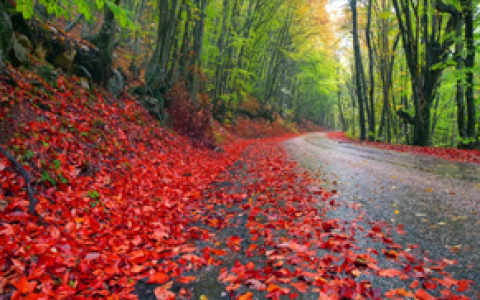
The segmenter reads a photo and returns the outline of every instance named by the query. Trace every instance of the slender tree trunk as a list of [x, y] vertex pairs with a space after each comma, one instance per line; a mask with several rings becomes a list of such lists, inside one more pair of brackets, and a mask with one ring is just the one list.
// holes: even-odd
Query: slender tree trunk
[[147, 83], [153, 90], [157, 90], [166, 84], [167, 64], [170, 57], [171, 48], [175, 39], [176, 19], [176, 13], [178, 4], [178, 0], [158, 0], [157, 4], [160, 10], [159, 20], [156, 45], [145, 74], [145, 79]]
[[[177, 79], [176, 73], [177, 75], [179, 71], [178, 66], [179, 62], [181, 58], [181, 53], [179, 50], [179, 46], [183, 44], [181, 39], [178, 41], [176, 37], [173, 43], [173, 47], [171, 55], [171, 60], [169, 69], [167, 77], [167, 81], [170, 86], [174, 86], [173, 85]], [[183, 13], [184, 9], [186, 5], [186, 0], [183, 0], [178, 10], [176, 19], [177, 21], [175, 33], [175, 38], [179, 32], [181, 32], [180, 28], [181, 26], [181, 17]]]
[[357, 5], [356, 0], [350, 0], [350, 5], [352, 10], [353, 32], [353, 44], [355, 56], [355, 69], [356, 77], [357, 95], [359, 106], [359, 110], [360, 132], [361, 130], [360, 140], [366, 140], [365, 112], [364, 111], [364, 92], [362, 87], [361, 72], [363, 68], [361, 61], [361, 55], [360, 50], [358, 33], [357, 16]]
[[[131, 67], [132, 71], [138, 75], [139, 75], [138, 69], [139, 69], [136, 63], [136, 56], [140, 54], [138, 50], [138, 45], [139, 37], [138, 28], [135, 32], [135, 36], [134, 41], [132, 46], [133, 54], [132, 60], [131, 63]], [[146, 0], [142, 0], [140, 6], [136, 8], [135, 15], [135, 19], [137, 23], [142, 27], [143, 23], [142, 19], [144, 7]]]
[[441, 98], [441, 93], [439, 92], [436, 98], [434, 106], [434, 112], [432, 124], [431, 135], [431, 144], [433, 144], [434, 140], [435, 130], [437, 125], [438, 119], [438, 109]]
[[197, 99], [197, 94], [200, 80], [202, 63], [201, 60], [203, 44], [204, 26], [205, 20], [206, 0], [197, 0], [197, 4], [199, 7], [200, 11], [199, 13], [200, 15], [196, 23], [195, 30], [195, 48], [196, 62], [192, 71], [193, 73], [193, 80], [191, 90], [191, 98], [195, 106], [198, 106]]
[[180, 71], [179, 72], [180, 76], [182, 80], [186, 80], [187, 72], [187, 61], [188, 57], [189, 41], [190, 40], [189, 35], [190, 28], [189, 23], [190, 23], [192, 18], [191, 15], [191, 8], [187, 3], [186, 5], [187, 15], [185, 20], [184, 27], [181, 50], [180, 49], [181, 54], [179, 66]]
[[462, 76], [463, 68], [463, 37], [462, 39], [463, 31], [463, 20], [459, 15], [456, 19], [456, 32], [455, 51], [455, 55], [457, 78], [456, 87], [457, 85], [456, 93], [457, 113], [458, 131], [460, 139], [459, 147], [465, 147], [463, 140], [466, 136], [465, 108], [464, 99], [464, 85]]
[[342, 131], [346, 132], [347, 128], [347, 126], [345, 118], [343, 112], [341, 101], [341, 93], [340, 89], [337, 93], [337, 101], [338, 105], [339, 113], [341, 124]]
[[473, 72], [472, 68], [474, 67], [475, 59], [474, 27], [473, 26], [473, 5], [472, 0], [463, 0], [462, 3], [465, 21], [465, 34], [466, 48], [467, 52], [465, 61], [466, 75], [466, 88], [465, 95], [466, 99], [467, 117], [467, 127], [466, 125], [467, 136], [470, 138], [476, 138], [476, 113], [474, 93], [474, 79]]
[[219, 38], [217, 42], [217, 46], [219, 51], [219, 54], [217, 60], [217, 64], [215, 76], [215, 89], [213, 95], [213, 108], [215, 113], [219, 108], [219, 97], [221, 96], [222, 78], [223, 61], [224, 59], [223, 54], [225, 50], [225, 36], [227, 33], [227, 28], [228, 6], [228, 0], [223, 0], [223, 4], [222, 27], [221, 32]]
[[369, 133], [368, 138], [371, 142], [375, 139], [375, 117], [374, 94], [374, 90], [375, 86], [374, 77], [374, 61], [372, 48], [371, 41], [371, 32], [370, 28], [371, 24], [372, 8], [372, 0], [368, 0], [368, 9], [367, 24], [365, 32], [367, 44], [369, 60], [369, 77], [370, 82], [369, 95], [369, 99], [370, 103], [369, 104], [370, 108], [369, 119]]

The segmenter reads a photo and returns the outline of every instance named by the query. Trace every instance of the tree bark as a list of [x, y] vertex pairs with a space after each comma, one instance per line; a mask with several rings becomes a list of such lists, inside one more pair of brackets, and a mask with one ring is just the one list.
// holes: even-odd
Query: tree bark
[[195, 31], [195, 48], [196, 62], [194, 63], [194, 67], [192, 71], [193, 73], [193, 80], [191, 88], [191, 98], [195, 106], [198, 106], [197, 99], [197, 95], [201, 73], [202, 60], [201, 60], [203, 45], [204, 26], [205, 22], [206, 0], [197, 0], [197, 4], [200, 10], [200, 16], [197, 21], [194, 31]]
[[456, 87], [456, 97], [455, 97], [457, 105], [457, 127], [460, 139], [459, 145], [465, 148], [465, 144], [463, 140], [466, 136], [465, 108], [464, 97], [464, 84], [462, 76], [463, 68], [463, 21], [459, 14], [456, 19], [455, 32], [456, 41], [455, 42], [455, 57], [457, 77]]
[[[408, 67], [411, 77], [412, 95], [414, 102], [415, 114], [414, 137], [413, 145], [428, 146], [430, 143], [431, 130], [431, 125], [430, 121], [431, 115], [430, 109], [435, 98], [435, 92], [437, 89], [439, 80], [444, 67], [432, 68], [435, 65], [445, 63], [449, 56], [449, 48], [454, 44], [450, 34], [455, 31], [455, 27], [457, 14], [455, 6], [445, 4], [440, 0], [435, 0], [435, 9], [441, 12], [448, 13], [450, 16], [445, 30], [446, 38], [442, 38], [440, 34], [435, 34], [440, 21], [432, 14], [432, 21], [429, 17], [430, 13], [429, 0], [423, 0], [423, 6], [420, 10], [419, 8], [422, 3], [418, 2], [414, 12], [423, 11], [421, 27], [418, 23], [419, 16], [417, 16], [417, 22], [413, 23], [411, 13], [413, 2], [406, 0], [393, 0], [393, 2], [399, 26]], [[420, 53], [424, 53], [425, 57], [425, 63], [421, 66], [419, 63], [419, 57]], [[420, 40], [420, 28], [423, 28], [423, 36]], [[424, 44], [423, 51], [418, 41], [420, 41]]]
[[154, 91], [160, 89], [165, 86], [166, 82], [167, 68], [167, 64], [170, 57], [171, 48], [175, 39], [176, 19], [176, 15], [178, 0], [158, 0], [158, 5], [160, 12], [156, 44], [155, 49], [145, 73], [145, 79], [147, 83]]
[[[467, 118], [466, 133], [469, 138], [476, 138], [476, 111], [474, 93], [474, 80], [473, 69], [475, 61], [474, 27], [473, 24], [473, 0], [463, 0], [462, 5], [465, 22], [465, 39], [467, 52], [465, 61], [466, 83], [466, 89], [465, 93], [467, 113]], [[471, 143], [472, 147], [473, 143]]]
[[[113, 74], [111, 67], [113, 60], [114, 42], [116, 30], [116, 23], [114, 18], [114, 14], [107, 4], [104, 4], [104, 20], [101, 28], [98, 34], [91, 39], [92, 44], [96, 46], [100, 50], [99, 57], [99, 61], [96, 65], [97, 70], [94, 71], [92, 75], [93, 80], [105, 86], [110, 78]], [[119, 5], [121, 0], [115, 0], [115, 5]]]
[[360, 132], [360, 140], [366, 140], [365, 112], [364, 111], [364, 92], [362, 87], [361, 72], [362, 65], [361, 60], [361, 55], [360, 50], [358, 33], [357, 16], [357, 4], [356, 0], [350, 0], [350, 4], [352, 12], [353, 30], [353, 43], [355, 59], [355, 69], [356, 79], [357, 95], [359, 107], [359, 112]]
[[374, 61], [372, 48], [371, 41], [371, 33], [370, 26], [371, 28], [372, 5], [372, 0], [368, 0], [368, 7], [367, 24], [365, 32], [369, 59], [369, 77], [370, 82], [369, 95], [369, 110], [370, 108], [369, 117], [369, 130], [368, 139], [372, 142], [375, 138], [375, 117], [374, 94], [375, 85], [374, 78]]

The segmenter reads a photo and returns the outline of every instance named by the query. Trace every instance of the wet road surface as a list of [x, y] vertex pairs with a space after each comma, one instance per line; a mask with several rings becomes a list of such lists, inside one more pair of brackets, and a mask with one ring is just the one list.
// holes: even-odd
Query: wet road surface
[[[457, 279], [469, 279], [475, 282], [469, 294], [473, 299], [480, 299], [480, 170], [478, 165], [452, 162], [434, 157], [396, 152], [349, 143], [341, 143], [330, 140], [320, 133], [296, 138], [285, 143], [291, 155], [313, 174], [324, 181], [323, 187], [339, 189], [338, 198], [346, 201], [347, 205], [359, 206], [366, 213], [366, 220], [383, 220], [391, 225], [404, 224], [406, 234], [394, 236], [395, 243], [405, 246], [409, 244], [419, 245], [419, 249], [425, 250], [428, 257], [435, 259], [444, 258], [457, 261], [457, 264], [446, 268]], [[381, 286], [383, 291], [404, 285], [394, 280], [385, 280], [381, 278], [370, 278], [374, 286]], [[346, 206], [329, 212], [328, 217], [348, 220], [353, 214]], [[371, 240], [358, 238], [362, 248], [374, 246]]]
[[[475, 282], [468, 292], [461, 293], [473, 299], [480, 299], [480, 179], [478, 166], [461, 163], [455, 163], [432, 157], [395, 152], [353, 144], [340, 143], [327, 139], [324, 134], [318, 133], [295, 138], [285, 142], [284, 146], [293, 161], [298, 162], [297, 186], [277, 187], [279, 191], [286, 188], [308, 190], [320, 187], [330, 191], [337, 190], [333, 205], [320, 200], [312, 204], [318, 208], [319, 214], [314, 217], [324, 220], [338, 220], [342, 225], [332, 232], [333, 236], [348, 233], [355, 253], [368, 253], [377, 252], [378, 266], [383, 269], [403, 269], [407, 264], [387, 258], [383, 253], [389, 247], [382, 240], [369, 236], [373, 226], [380, 224], [387, 235], [393, 239], [398, 251], [415, 255], [417, 261], [412, 265], [423, 266], [421, 272], [412, 271], [418, 278], [382, 278], [370, 272], [363, 272], [354, 279], [357, 283], [369, 281], [373, 288], [372, 293], [379, 299], [386, 299], [385, 293], [393, 289], [402, 288], [409, 289], [409, 285], [417, 279], [423, 284], [430, 278], [443, 278], [435, 268], [439, 261], [448, 265], [445, 269], [456, 279], [467, 279]], [[254, 299], [266, 299], [267, 293], [241, 284], [232, 298], [226, 289], [227, 285], [219, 279], [223, 268], [233, 269], [237, 261], [244, 265], [252, 261], [259, 270], [273, 262], [264, 255], [249, 256], [246, 251], [252, 244], [274, 250], [262, 236], [259, 240], [252, 240], [250, 218], [253, 211], [246, 207], [259, 206], [262, 213], [257, 215], [260, 224], [268, 224], [285, 205], [283, 197], [274, 190], [257, 193], [265, 179], [261, 173], [256, 172], [255, 157], [247, 155], [232, 167], [225, 181], [219, 180], [211, 189], [218, 197], [222, 193], [242, 195], [237, 202], [218, 205], [210, 210], [211, 218], [223, 219], [227, 224], [217, 231], [217, 243], [199, 240], [194, 242], [197, 250], [194, 254], [201, 256], [205, 247], [226, 249], [229, 237], [236, 236], [242, 240], [239, 252], [229, 251], [220, 266], [209, 266], [183, 275], [197, 277], [191, 284], [175, 284], [172, 289], [176, 293], [183, 288], [190, 291], [192, 299], [198, 299], [203, 295], [210, 299], [234, 299], [247, 292], [252, 292]], [[318, 249], [313, 260], [315, 264], [332, 255], [339, 259], [332, 264], [340, 264], [350, 255], [347, 248], [335, 253], [327, 249]], [[154, 290], [157, 285], [147, 284], [144, 278], [136, 284], [136, 294], [140, 300], [155, 299]], [[269, 233], [277, 239], [294, 239], [295, 228], [283, 230], [269, 228]], [[316, 178], [308, 187], [301, 183], [302, 173], [306, 170]], [[319, 293], [310, 291], [299, 294], [297, 299], [319, 299]], [[436, 289], [428, 289], [429, 294], [439, 297], [441, 286]], [[267, 192], [272, 201], [263, 202], [258, 198]], [[395, 230], [399, 224], [403, 224], [405, 233], [401, 234]], [[286, 264], [286, 268], [293, 272], [298, 266]], [[288, 295], [280, 298], [288, 300]], [[201, 228], [206, 224], [196, 225]], [[451, 266], [453, 260], [458, 262]]]

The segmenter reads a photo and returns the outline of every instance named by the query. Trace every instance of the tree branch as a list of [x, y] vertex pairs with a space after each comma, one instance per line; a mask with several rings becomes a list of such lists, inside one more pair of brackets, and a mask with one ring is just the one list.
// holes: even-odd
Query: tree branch
[[64, 30], [66, 32], [68, 32], [72, 30], [83, 18], [84, 17], [82, 13], [78, 14], [74, 20], [68, 25], [67, 26]]
[[35, 205], [38, 201], [34, 196], [34, 194], [30, 185], [30, 179], [27, 172], [21, 164], [16, 160], [14, 156], [7, 152], [4, 148], [0, 146], [0, 153], [2, 153], [14, 166], [20, 174], [24, 179], [26, 184], [26, 187], [30, 202], [29, 209], [29, 213], [33, 215], [36, 213], [35, 209]]
[[435, 5], [436, 9], [441, 12], [449, 13], [457, 17], [460, 12], [454, 5], [450, 4], [446, 4], [441, 0], [436, 0]]

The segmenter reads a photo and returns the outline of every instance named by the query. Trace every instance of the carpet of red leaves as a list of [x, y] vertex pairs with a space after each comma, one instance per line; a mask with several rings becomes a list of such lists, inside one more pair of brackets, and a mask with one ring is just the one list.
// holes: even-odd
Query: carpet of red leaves
[[316, 132], [325, 131], [326, 128], [316, 125], [310, 121], [306, 120], [303, 120], [298, 124], [291, 123], [289, 127], [279, 122], [270, 122], [267, 120], [262, 118], [253, 120], [245, 117], [238, 117], [236, 126], [231, 126], [230, 131], [236, 136], [244, 138], [260, 138], [284, 136], [286, 135], [310, 132]]
[[[99, 91], [93, 96], [82, 88], [78, 78], [59, 76], [57, 89], [44, 83], [45, 90], [23, 83], [21, 89], [0, 83], [0, 115], [4, 125], [17, 122], [14, 107], [31, 112], [13, 132], [3, 132], [3, 145], [22, 163], [34, 179], [37, 202], [36, 209], [43, 222], [36, 216], [28, 214], [28, 199], [24, 182], [7, 158], [0, 155], [0, 296], [14, 299], [132, 299], [134, 286], [138, 279], [148, 277], [151, 283], [162, 284], [154, 291], [159, 299], [174, 299], [175, 295], [167, 289], [172, 281], [189, 282], [196, 279], [183, 274], [210, 265], [220, 265], [226, 251], [239, 251], [239, 238], [232, 235], [224, 249], [196, 249], [195, 240], [211, 241], [217, 246], [216, 228], [207, 229], [196, 224], [212, 224], [211, 213], [217, 204], [231, 206], [244, 200], [247, 194], [211, 192], [211, 184], [223, 176], [249, 145], [254, 145], [249, 161], [259, 181], [249, 191], [258, 195], [258, 201], [243, 207], [250, 214], [248, 226], [252, 240], [263, 236], [266, 245], [245, 249], [253, 255], [266, 255], [272, 263], [260, 270], [250, 263], [222, 272], [221, 279], [232, 293], [241, 284], [268, 291], [270, 299], [279, 299], [281, 295], [288, 295], [292, 299], [308, 289], [319, 293], [321, 299], [380, 299], [381, 295], [368, 283], [355, 281], [355, 276], [365, 271], [385, 277], [415, 275], [431, 264], [404, 251], [398, 251], [398, 256], [410, 262], [404, 270], [381, 269], [370, 254], [359, 254], [351, 251], [355, 238], [347, 239], [345, 227], [334, 220], [323, 219], [324, 212], [314, 202], [323, 200], [332, 207], [336, 205], [326, 190], [306, 190], [311, 179], [306, 172], [299, 177], [294, 165], [278, 145], [284, 138], [251, 141], [240, 139], [224, 145], [224, 151], [218, 153], [203, 147], [194, 147], [188, 138], [165, 130], [133, 99], [125, 95], [116, 100]], [[437, 278], [438, 285], [456, 287], [458, 292], [468, 289], [469, 282], [450, 278], [445, 272], [444, 278]], [[341, 260], [333, 253], [319, 260], [314, 254], [316, 249], [325, 249], [345, 255]], [[270, 132], [285, 133], [273, 123], [267, 128], [255, 127], [260, 137]], [[382, 231], [391, 229], [379, 227], [372, 231], [372, 235], [391, 244]], [[414, 292], [418, 299], [434, 299], [424, 290], [425, 284]], [[293, 272], [282, 266], [285, 260], [301, 266]], [[284, 207], [277, 207], [273, 191], [285, 201]], [[288, 230], [289, 236], [275, 236], [275, 229]], [[268, 224], [255, 221], [259, 214], [267, 216]], [[447, 289], [443, 293], [451, 299], [461, 299]], [[435, 263], [434, 267], [441, 270], [447, 263]], [[401, 295], [399, 291], [391, 291], [389, 296]], [[237, 298], [253, 299], [249, 296], [233, 295]], [[228, 215], [221, 219], [228, 224]], [[334, 227], [345, 234], [333, 232]]]
[[[44, 297], [80, 299], [110, 295], [123, 299], [130, 298], [135, 278], [154, 274], [157, 270], [172, 271], [172, 276], [180, 276], [182, 271], [169, 265], [156, 266], [156, 261], [170, 255], [189, 252], [188, 240], [194, 237], [209, 239], [210, 235], [191, 226], [201, 217], [203, 191], [215, 178], [237, 159], [248, 142], [240, 141], [234, 146], [225, 147], [226, 153], [218, 153], [205, 149], [193, 147], [187, 138], [166, 131], [142, 108], [132, 99], [125, 97], [116, 102], [98, 91], [93, 98], [80, 86], [78, 78], [59, 77], [57, 89], [46, 85], [51, 95], [26, 84], [20, 89], [4, 84], [0, 85], [1, 115], [5, 123], [15, 123], [15, 115], [10, 114], [12, 106], [28, 107], [37, 117], [20, 124], [16, 134], [4, 137], [6, 147], [19, 160], [25, 164], [37, 188], [37, 211], [49, 226], [39, 225], [37, 218], [27, 214], [28, 198], [24, 190], [25, 183], [5, 157], [0, 156], [0, 199], [2, 206], [0, 213], [0, 295], [15, 288], [12, 299], [20, 299], [21, 294], [28, 294], [37, 299]], [[201, 265], [207, 262], [199, 257]]]
[[[435, 156], [454, 161], [458, 161], [463, 162], [480, 164], [480, 150], [468, 150], [447, 148], [433, 147], [424, 147], [404, 145], [393, 145], [380, 142], [362, 141], [361, 144], [383, 149], [419, 154]], [[344, 132], [327, 132], [327, 137], [333, 140], [336, 140], [348, 143], [360, 143], [360, 141], [351, 139], [346, 136]]]

